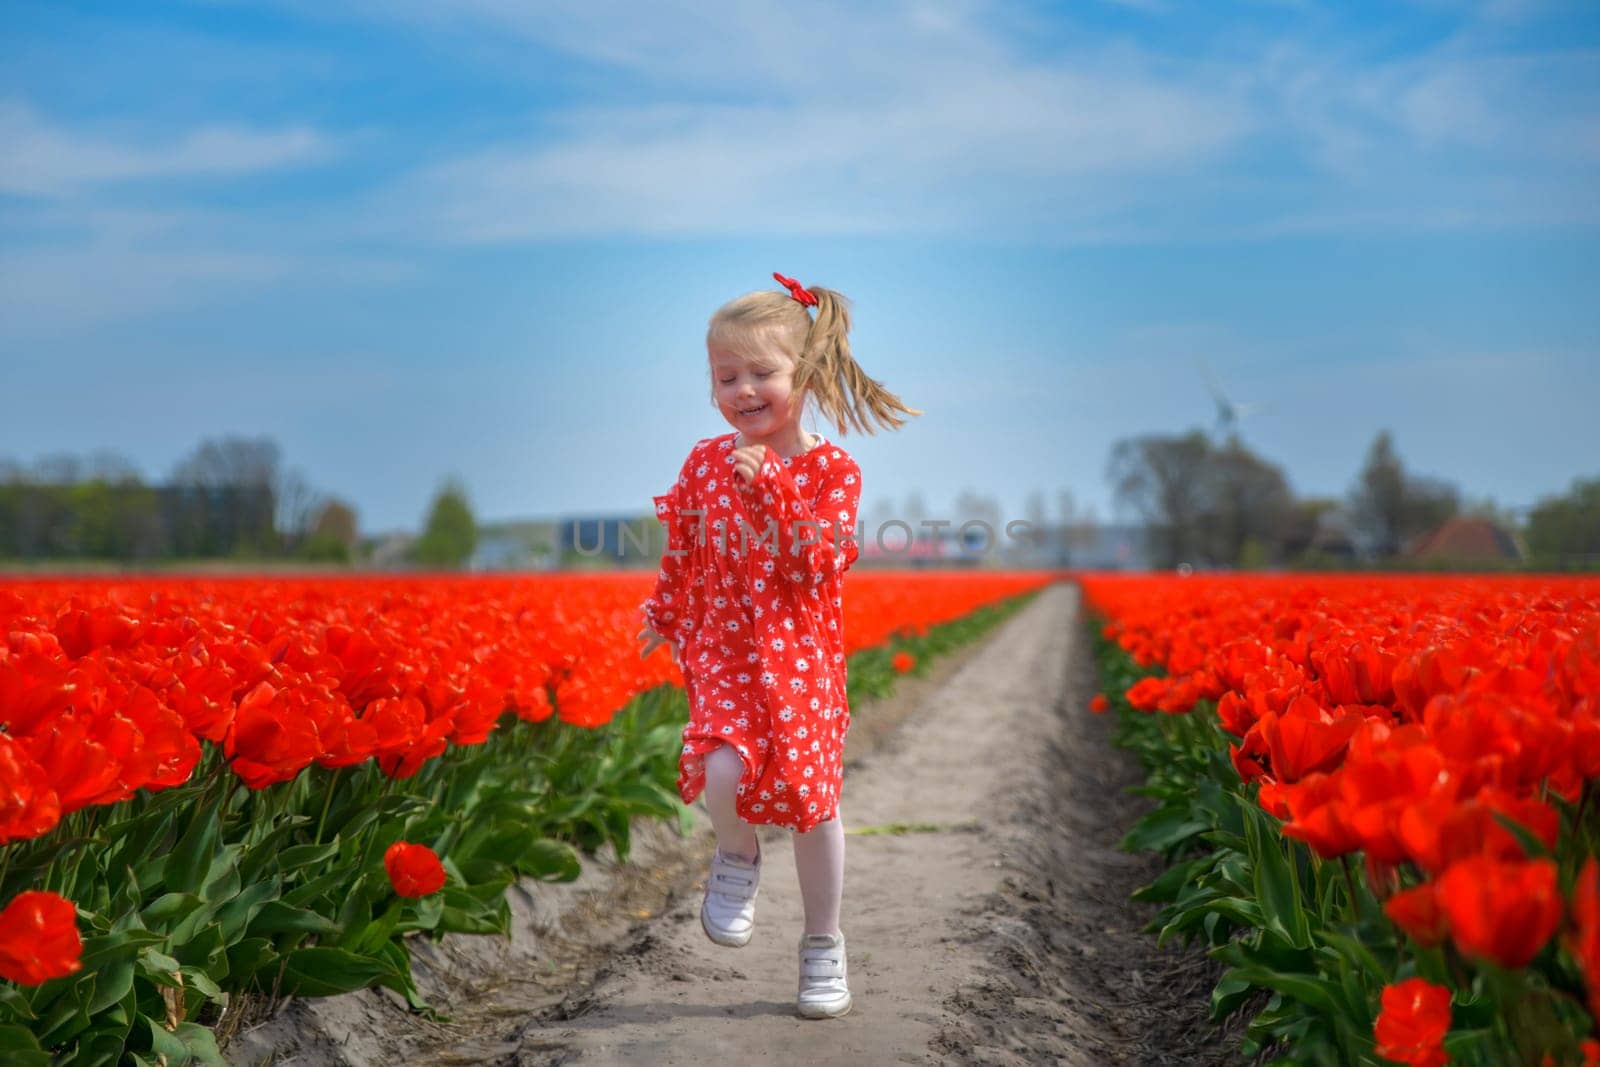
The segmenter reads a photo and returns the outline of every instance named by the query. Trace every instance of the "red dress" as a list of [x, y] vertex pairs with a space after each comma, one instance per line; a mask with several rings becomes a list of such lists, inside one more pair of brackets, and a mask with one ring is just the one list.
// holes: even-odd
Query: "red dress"
[[860, 553], [854, 537], [861, 485], [859, 468], [848, 452], [822, 439], [805, 453], [784, 460], [768, 447], [754, 485], [744, 486], [733, 467], [734, 432], [697, 442], [670, 491], [653, 499], [668, 536], [656, 587], [642, 609], [652, 629], [678, 642], [690, 708], [679, 765], [678, 791], [688, 804], [704, 789], [703, 757], [724, 742], [732, 745], [745, 762], [735, 806], [745, 822], [773, 824], [804, 832], [837, 815], [842, 774], [842, 748], [849, 726], [842, 607], [843, 574]]

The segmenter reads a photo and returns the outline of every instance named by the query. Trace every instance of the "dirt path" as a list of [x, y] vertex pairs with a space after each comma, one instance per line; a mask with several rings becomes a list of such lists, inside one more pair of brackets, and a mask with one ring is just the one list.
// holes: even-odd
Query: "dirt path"
[[[1152, 911], [1127, 897], [1157, 873], [1152, 861], [1115, 848], [1138, 806], [1123, 790], [1138, 779], [1130, 760], [1109, 744], [1106, 721], [1083, 710], [1095, 680], [1083, 639], [1076, 586], [1047, 589], [989, 638], [859, 722], [874, 722], [847, 746], [843, 814], [848, 836], [842, 928], [847, 938], [854, 1009], [843, 1020], [802, 1021], [793, 1010], [802, 912], [787, 832], [761, 830], [765, 864], [754, 940], [742, 950], [717, 947], [699, 929], [698, 911], [713, 839], [704, 821], [687, 840], [656, 831], [641, 839], [633, 864], [595, 867], [593, 887], [567, 886], [562, 918], [518, 913], [518, 926], [538, 930], [534, 943], [516, 938], [470, 983], [458, 978], [483, 939], [447, 940], [444, 949], [421, 945], [418, 969], [430, 999], [452, 1011], [451, 1024], [425, 1024], [372, 992], [302, 1005], [299, 1026], [287, 1020], [257, 1048], [272, 1047], [279, 1066], [348, 1063], [516, 1064], [897, 1063], [1071, 1064], [1226, 1063], [1235, 1040], [1221, 1037], [1204, 1017], [1215, 970], [1201, 955], [1157, 950], [1141, 929]], [[891, 823], [933, 823], [941, 829], [900, 835], [855, 833]], [[321, 1020], [317, 1042], [306, 1037], [312, 1012]]]
[[542, 1048], [552, 1063], [581, 1058], [603, 1063], [698, 1064], [720, 1056], [724, 1062], [930, 1063], [929, 1048], [949, 1021], [943, 1002], [978, 981], [989, 960], [958, 916], [1001, 884], [1003, 854], [984, 829], [1005, 816], [1008, 786], [1030, 770], [1050, 727], [1074, 630], [1076, 589], [1060, 585], [1042, 594], [926, 703], [880, 752], [848, 769], [842, 808], [846, 829], [900, 823], [936, 823], [946, 830], [900, 835], [851, 835], [847, 842], [843, 916], [855, 1007], [844, 1020], [802, 1021], [793, 1010], [802, 912], [788, 833], [763, 831], [764, 873], [754, 940], [741, 950], [712, 945], [698, 925], [699, 893], [683, 894], [667, 914], [562, 1022], [530, 1021], [515, 1052], [521, 1062], [541, 1062], [529, 1053]]

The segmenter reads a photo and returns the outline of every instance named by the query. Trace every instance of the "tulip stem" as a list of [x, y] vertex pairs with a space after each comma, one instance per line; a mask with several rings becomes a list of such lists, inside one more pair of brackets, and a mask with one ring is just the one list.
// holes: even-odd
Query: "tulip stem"
[[85, 840], [84, 845], [78, 849], [73, 863], [71, 876], [64, 886], [62, 895], [75, 902], [78, 895], [75, 888], [85, 855], [88, 851], [88, 841]]
[[335, 769], [331, 775], [318, 823], [314, 839], [315, 844], [321, 844], [325, 825], [330, 806], [343, 767]]
[[1357, 887], [1348, 854], [1340, 855], [1341, 862], [1349, 892], [1352, 916], [1356, 921], [1360, 920], [1361, 907]]

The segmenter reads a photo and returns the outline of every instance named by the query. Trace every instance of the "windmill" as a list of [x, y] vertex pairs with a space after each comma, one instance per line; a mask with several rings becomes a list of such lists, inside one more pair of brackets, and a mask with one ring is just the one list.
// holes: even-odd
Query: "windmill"
[[1224, 394], [1202, 359], [1196, 356], [1196, 361], [1216, 404], [1217, 416], [1213, 434], [1214, 439], [1221, 440], [1225, 432], [1230, 437], [1236, 435], [1239, 423], [1248, 416], [1264, 413], [1271, 409], [1257, 404], [1235, 403]]

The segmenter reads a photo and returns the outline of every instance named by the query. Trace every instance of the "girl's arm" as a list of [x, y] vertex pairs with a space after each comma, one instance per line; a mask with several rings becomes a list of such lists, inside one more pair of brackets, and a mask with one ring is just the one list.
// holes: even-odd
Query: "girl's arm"
[[818, 474], [819, 485], [801, 487], [769, 446], [752, 484], [739, 483], [752, 521], [751, 541], [764, 538], [776, 546], [773, 554], [777, 572], [793, 582], [816, 585], [844, 572], [860, 555], [854, 536], [861, 486], [860, 470], [855, 461], [843, 452]]

